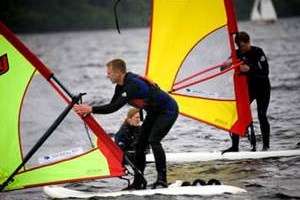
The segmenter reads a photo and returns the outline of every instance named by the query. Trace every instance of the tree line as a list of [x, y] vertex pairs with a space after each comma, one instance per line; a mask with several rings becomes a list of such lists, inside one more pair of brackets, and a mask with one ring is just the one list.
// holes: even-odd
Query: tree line
[[[0, 19], [15, 32], [39, 32], [58, 31], [81, 30], [108, 29], [115, 28], [116, 25], [115, 20], [114, 7], [116, 0], [1, 0], [0, 9]], [[121, 0], [117, 7], [117, 12], [119, 24], [122, 28], [139, 27], [145, 27], [149, 26], [152, 0]], [[273, 2], [279, 17], [283, 17], [300, 16], [300, 0], [273, 0]], [[249, 18], [253, 3], [254, 0], [235, 0], [235, 8], [238, 20], [248, 20]]]

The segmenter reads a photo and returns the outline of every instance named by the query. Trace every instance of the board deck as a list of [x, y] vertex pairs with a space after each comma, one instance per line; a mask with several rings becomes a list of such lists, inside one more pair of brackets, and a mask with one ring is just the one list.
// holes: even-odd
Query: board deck
[[[173, 163], [182, 163], [197, 162], [204, 161], [225, 160], [235, 160], [254, 159], [273, 158], [277, 157], [281, 157], [300, 156], [300, 150], [279, 150], [277, 151], [262, 151], [252, 152], [248, 151], [234, 152], [229, 152], [222, 155], [221, 152], [196, 152], [174, 153], [166, 153], [166, 157], [168, 162]], [[154, 162], [154, 159], [153, 154], [147, 154], [146, 157], [147, 162]]]
[[246, 190], [238, 187], [226, 185], [216, 185], [194, 186], [178, 186], [172, 187], [172, 185], [167, 188], [153, 189], [137, 190], [110, 192], [100, 193], [102, 192], [88, 192], [75, 190], [66, 188], [59, 186], [47, 186], [43, 187], [44, 192], [51, 198], [80, 198], [103, 197], [116, 197], [126, 195], [130, 195], [145, 196], [158, 194], [169, 195], [182, 195], [197, 196], [195, 195], [206, 196], [218, 195], [229, 194], [236, 194], [248, 192]]
[[[238, 187], [226, 185], [216, 185], [194, 186], [179, 186], [175, 183], [166, 188], [157, 189], [135, 190], [128, 191], [108, 192], [103, 193], [99, 192], [89, 192], [79, 191], [58, 186], [45, 186], [43, 189], [46, 194], [50, 197], [55, 198], [80, 198], [103, 197], [115, 197], [125, 195], [134, 195], [143, 196], [159, 194], [168, 195], [195, 195], [206, 196], [228, 194], [234, 194], [243, 193], [247, 191]], [[232, 152], [226, 153], [222, 155], [221, 152], [198, 152], [176, 153], [168, 153], [166, 154], [168, 162], [175, 163], [184, 163], [205, 161], [222, 160], [235, 160], [254, 159], [258, 159], [279, 157], [300, 156], [300, 150], [281, 150], [277, 151], [272, 151], [250, 152]], [[153, 154], [147, 154], [146, 158], [148, 162], [154, 162]]]

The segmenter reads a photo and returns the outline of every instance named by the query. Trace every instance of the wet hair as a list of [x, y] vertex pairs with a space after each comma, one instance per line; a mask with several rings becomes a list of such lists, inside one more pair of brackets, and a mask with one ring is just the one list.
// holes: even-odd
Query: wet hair
[[117, 70], [123, 73], [126, 73], [126, 65], [125, 61], [124, 61], [121, 59], [114, 59], [110, 61], [106, 64], [107, 67], [112, 66], [113, 71], [116, 71]]
[[127, 113], [127, 116], [124, 122], [123, 121], [123, 126], [125, 124], [129, 124], [128, 121], [130, 119], [137, 113], [139, 113], [140, 110], [136, 108], [130, 108]]
[[248, 33], [243, 31], [239, 32], [238, 32], [235, 37], [235, 42], [237, 45], [241, 42], [247, 43], [250, 42], [250, 37]]
[[128, 119], [132, 118], [135, 114], [139, 112], [139, 109], [135, 108], [130, 108], [127, 113], [127, 119]]

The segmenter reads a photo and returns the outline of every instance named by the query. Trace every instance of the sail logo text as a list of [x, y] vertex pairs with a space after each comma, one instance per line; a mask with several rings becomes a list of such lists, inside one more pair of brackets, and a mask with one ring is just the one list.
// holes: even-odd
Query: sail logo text
[[43, 157], [38, 158], [38, 162], [41, 164], [46, 164], [50, 163], [55, 162], [66, 159], [76, 156], [80, 155], [80, 154], [84, 153], [83, 149], [82, 147], [78, 147], [76, 148], [71, 149], [64, 151], [63, 151], [56, 153], [51, 154], [42, 156]]
[[5, 55], [0, 56], [0, 75], [1, 75], [7, 72], [9, 68], [8, 60], [7, 55], [8, 54], [3, 54]]

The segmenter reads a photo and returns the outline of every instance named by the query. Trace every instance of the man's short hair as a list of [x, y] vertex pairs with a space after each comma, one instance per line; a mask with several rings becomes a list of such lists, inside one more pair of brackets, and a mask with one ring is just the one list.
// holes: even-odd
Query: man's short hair
[[114, 59], [110, 61], [106, 64], [107, 68], [108, 66], [112, 66], [113, 71], [116, 71], [117, 70], [123, 73], [126, 73], [126, 65], [125, 61], [124, 61], [121, 59]]
[[247, 43], [250, 42], [250, 37], [248, 33], [243, 31], [239, 32], [238, 32], [235, 37], [235, 43], [238, 44], [241, 42]]

